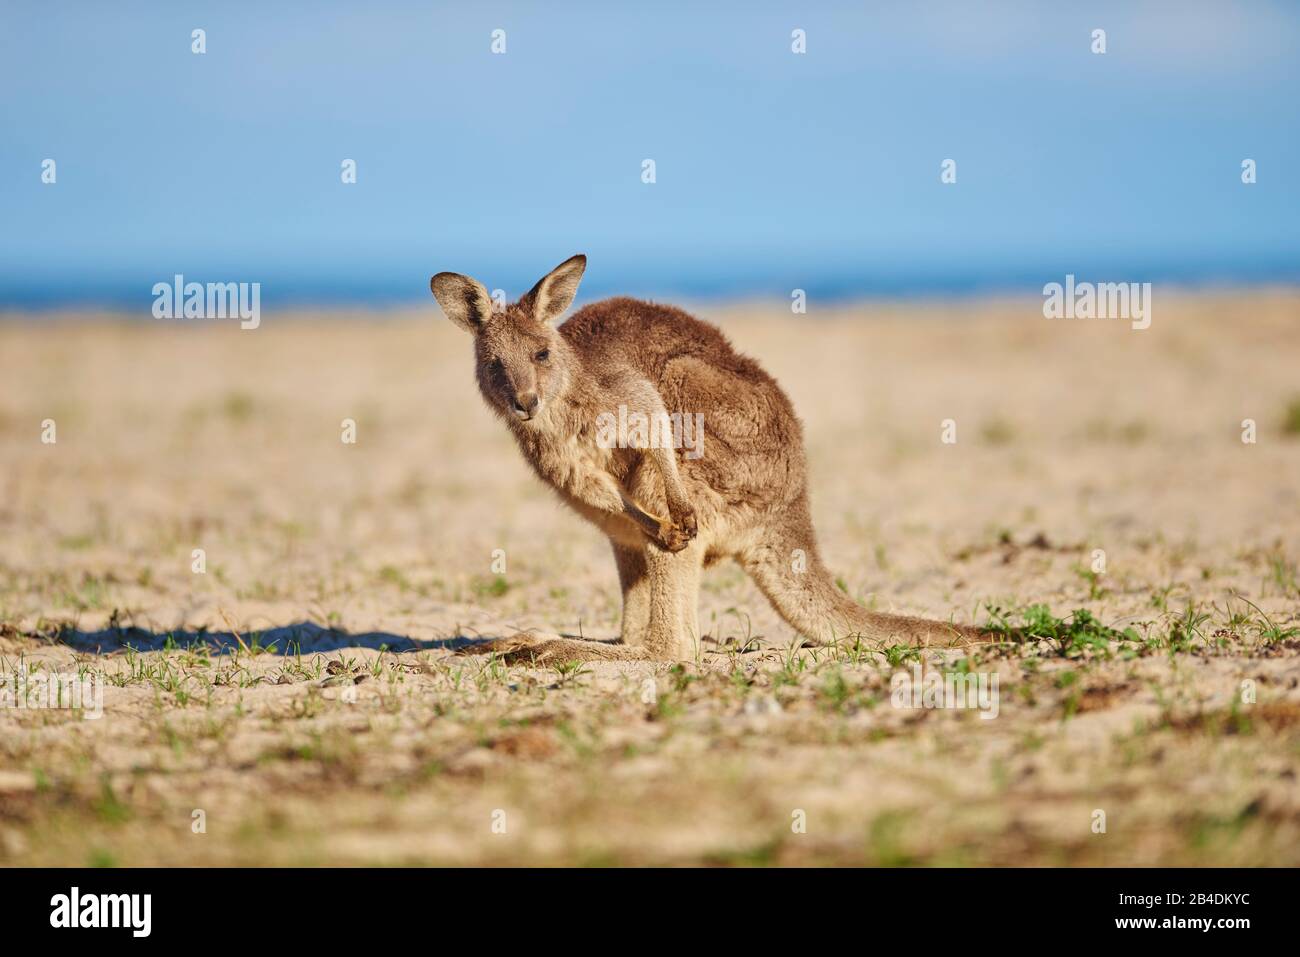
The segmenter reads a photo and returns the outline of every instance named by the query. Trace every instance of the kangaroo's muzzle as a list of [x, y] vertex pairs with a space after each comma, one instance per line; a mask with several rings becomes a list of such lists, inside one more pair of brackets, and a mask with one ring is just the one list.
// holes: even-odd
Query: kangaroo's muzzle
[[536, 392], [527, 392], [515, 396], [513, 400], [513, 412], [521, 419], [527, 421], [534, 417], [540, 405], [540, 399]]

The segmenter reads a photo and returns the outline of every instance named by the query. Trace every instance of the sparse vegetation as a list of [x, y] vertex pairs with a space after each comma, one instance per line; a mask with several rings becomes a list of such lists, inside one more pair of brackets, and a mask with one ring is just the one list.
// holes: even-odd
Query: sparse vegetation
[[980, 438], [985, 444], [993, 446], [1003, 446], [1012, 443], [1016, 437], [1015, 427], [1006, 419], [999, 417], [993, 417], [982, 422], [980, 428]]
[[1295, 437], [1300, 435], [1300, 396], [1296, 396], [1289, 401], [1285, 409], [1282, 420], [1282, 431], [1284, 435]]
[[1142, 640], [1137, 632], [1129, 627], [1122, 631], [1103, 625], [1086, 609], [1077, 609], [1066, 619], [1056, 618], [1046, 605], [1031, 605], [1017, 612], [1009, 612], [991, 604], [987, 609], [989, 617], [986, 627], [1003, 635], [1006, 641], [1047, 641], [1062, 657], [1071, 657], [1091, 652], [1108, 653], [1113, 643]]

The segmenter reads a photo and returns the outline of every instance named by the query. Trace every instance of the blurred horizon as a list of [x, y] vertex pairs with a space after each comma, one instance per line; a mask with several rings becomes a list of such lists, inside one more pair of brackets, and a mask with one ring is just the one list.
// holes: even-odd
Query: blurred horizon
[[[879, 5], [831, 2], [810, 10], [782, 3], [659, 4], [646, 8], [498, 3], [444, 9], [421, 3], [239, 5], [70, 2], [51, 7], [22, 0], [0, 12], [0, 100], [8, 122], [0, 162], [0, 308], [122, 307], [148, 311], [154, 282], [261, 282], [263, 304], [386, 305], [429, 302], [428, 276], [445, 269], [469, 274], [515, 298], [573, 252], [589, 255], [583, 300], [618, 294], [705, 299], [783, 297], [797, 287], [818, 301], [1036, 291], [1070, 272], [1081, 279], [1228, 286], [1300, 283], [1300, 184], [1294, 174], [1300, 149], [1300, 6], [1278, 2], [1100, 3], [1083, 8], [1016, 2]], [[206, 54], [191, 53], [192, 29], [206, 30]], [[1241, 183], [1241, 162], [1257, 162], [1258, 183]], [[791, 53], [793, 29], [806, 30], [807, 53]], [[357, 183], [340, 182], [343, 160], [356, 160]], [[956, 160], [956, 184], [939, 182], [944, 160]], [[1106, 54], [1090, 52], [1095, 28], [1106, 29]], [[43, 160], [57, 161], [57, 183], [41, 182]], [[643, 159], [656, 161], [656, 183], [641, 182]], [[496, 29], [505, 30], [506, 53], [490, 52]]]

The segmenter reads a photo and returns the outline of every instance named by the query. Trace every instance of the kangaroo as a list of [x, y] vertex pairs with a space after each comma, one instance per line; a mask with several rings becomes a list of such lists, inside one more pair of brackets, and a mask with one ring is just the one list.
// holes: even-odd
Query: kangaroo
[[[490, 408], [506, 423], [527, 462], [570, 508], [602, 530], [611, 543], [624, 600], [619, 643], [519, 636], [492, 644], [508, 661], [547, 664], [577, 660], [690, 660], [699, 655], [698, 593], [702, 568], [725, 558], [736, 559], [787, 623], [814, 644], [854, 637], [870, 641], [942, 646], [988, 639], [987, 633], [972, 627], [866, 610], [840, 591], [820, 558], [811, 519], [801, 425], [787, 395], [756, 361], [737, 352], [720, 330], [674, 307], [618, 297], [586, 306], [556, 327], [574, 299], [587, 261], [578, 254], [557, 266], [518, 301], [497, 312], [484, 285], [468, 276], [444, 272], [430, 278], [432, 292], [447, 318], [473, 335], [478, 387]], [[682, 432], [701, 420], [704, 428], [687, 449]], [[630, 426], [613, 437], [610, 425], [619, 417]]]

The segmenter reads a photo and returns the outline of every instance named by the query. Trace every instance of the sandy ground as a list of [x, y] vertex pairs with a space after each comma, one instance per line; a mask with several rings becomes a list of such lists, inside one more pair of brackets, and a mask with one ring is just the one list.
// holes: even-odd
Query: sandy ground
[[[535, 480], [473, 389], [469, 340], [429, 307], [389, 316], [265, 316], [258, 330], [85, 316], [0, 323], [0, 672], [0, 862], [7, 864], [944, 864], [1297, 865], [1300, 851], [1300, 295], [1286, 291], [1178, 296], [1157, 294], [1153, 325], [1042, 319], [1040, 299], [813, 310], [806, 317], [746, 306], [702, 309], [786, 386], [806, 425], [817, 524], [826, 556], [848, 593], [874, 607], [973, 622], [1043, 604], [1060, 620], [1083, 608], [1127, 637], [912, 655], [904, 649], [792, 651], [792, 635], [734, 566], [706, 572], [701, 614], [709, 651], [694, 664], [527, 669], [456, 651], [524, 628], [608, 638], [616, 633], [620, 599], [607, 545]], [[926, 672], [998, 678], [997, 709], [896, 707], [890, 681]], [[103, 718], [68, 708], [17, 707], [16, 689], [54, 668], [103, 682]], [[356, 421], [356, 443], [341, 442], [343, 419]], [[957, 442], [942, 442], [943, 419], [955, 420]], [[1243, 419], [1256, 421], [1256, 442], [1242, 442]]]

